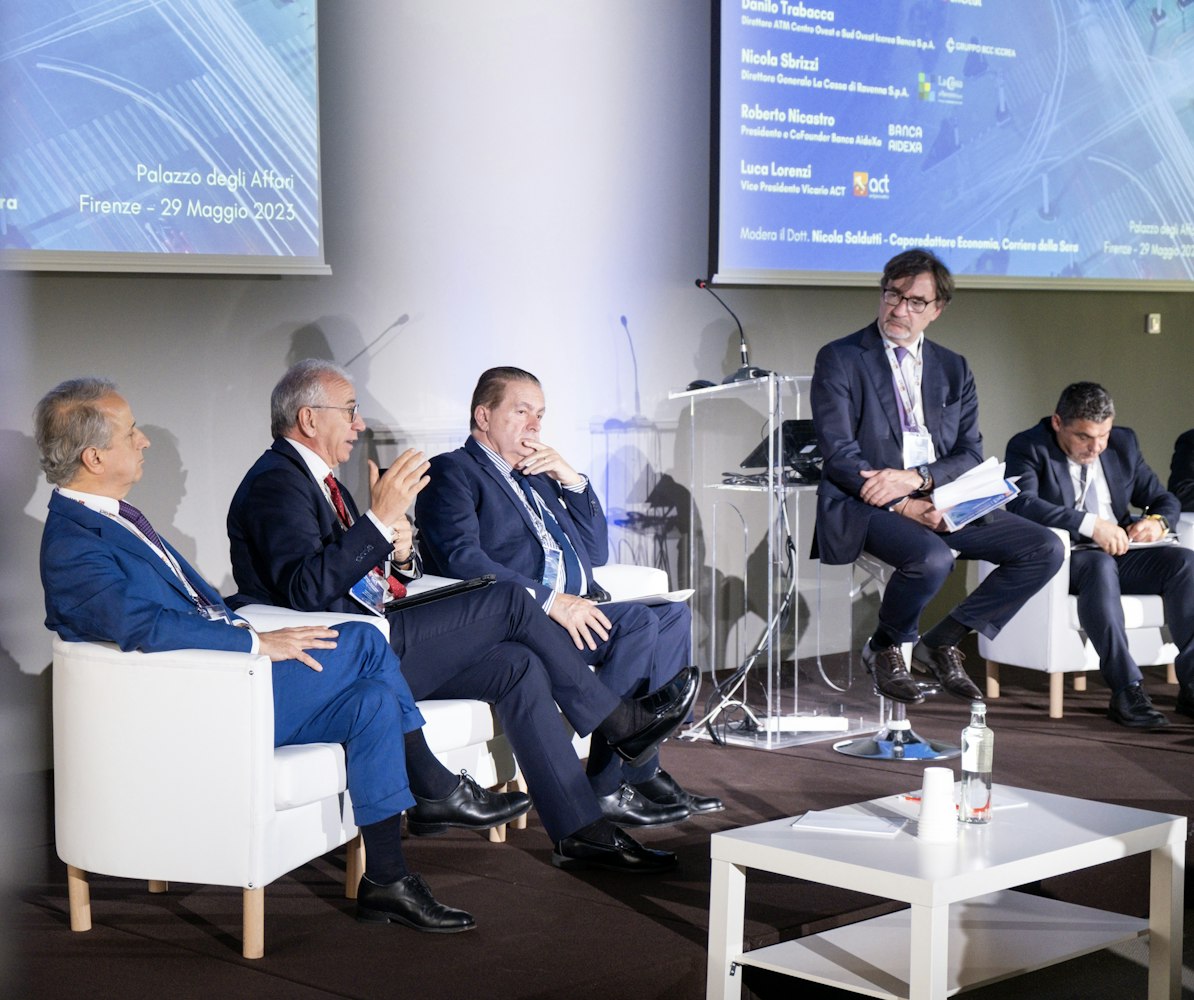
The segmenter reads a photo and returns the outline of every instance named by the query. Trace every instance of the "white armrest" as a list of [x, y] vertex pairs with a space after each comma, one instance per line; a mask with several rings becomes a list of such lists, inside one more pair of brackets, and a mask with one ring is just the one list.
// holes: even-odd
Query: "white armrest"
[[1194, 512], [1184, 512], [1179, 516], [1178, 524], [1174, 526], [1180, 544], [1188, 548], [1194, 549]]
[[615, 563], [593, 568], [594, 581], [611, 595], [612, 600], [628, 600], [651, 595], [669, 592], [669, 581], [665, 571], [654, 567]]

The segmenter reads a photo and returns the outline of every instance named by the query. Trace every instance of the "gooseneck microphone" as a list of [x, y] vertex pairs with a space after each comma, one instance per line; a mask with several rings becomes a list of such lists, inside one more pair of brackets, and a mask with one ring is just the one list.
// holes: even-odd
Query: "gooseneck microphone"
[[405, 324], [409, 321], [409, 315], [404, 313], [390, 324], [343, 365], [346, 368], [372, 348], [376, 344], [388, 333], [392, 330]]
[[737, 325], [740, 339], [740, 351], [741, 367], [736, 371], [722, 380], [722, 384], [748, 380], [770, 374], [767, 370], [755, 367], [750, 364], [748, 347], [741, 322], [733, 311], [713, 289], [707, 279], [697, 278], [694, 283], [696, 287], [709, 292], [727, 312]]

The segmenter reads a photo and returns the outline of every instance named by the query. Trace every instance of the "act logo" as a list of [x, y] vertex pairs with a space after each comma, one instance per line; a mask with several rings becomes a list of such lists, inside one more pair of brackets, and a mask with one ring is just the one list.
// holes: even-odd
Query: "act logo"
[[880, 177], [872, 177], [867, 171], [853, 171], [852, 192], [854, 197], [885, 199], [890, 198], [890, 177], [887, 173]]
[[920, 72], [917, 76], [917, 89], [916, 87], [917, 98], [922, 101], [934, 101], [935, 97], [933, 91], [931, 82], [924, 72]]
[[869, 174], [864, 171], [855, 171], [853, 174], [852, 190], [855, 197], [867, 197], [868, 193], [868, 184]]

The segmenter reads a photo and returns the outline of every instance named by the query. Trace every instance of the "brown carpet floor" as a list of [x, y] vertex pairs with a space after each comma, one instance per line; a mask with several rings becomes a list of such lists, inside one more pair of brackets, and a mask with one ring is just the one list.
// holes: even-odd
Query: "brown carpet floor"
[[[93, 931], [80, 935], [69, 931], [64, 868], [47, 845], [22, 857], [23, 885], [4, 931], [15, 957], [5, 995], [26, 998], [245, 998], [303, 1000], [416, 996], [423, 1000], [487, 997], [526, 1000], [625, 1000], [704, 997], [708, 915], [708, 837], [713, 832], [920, 787], [920, 764], [864, 762], [835, 754], [829, 741], [776, 752], [671, 741], [665, 747], [663, 764], [687, 786], [725, 798], [727, 811], [641, 834], [640, 840], [678, 852], [681, 868], [665, 878], [634, 878], [604, 873], [569, 875], [550, 867], [550, 844], [535, 819], [501, 846], [464, 833], [407, 842], [408, 857], [442, 900], [474, 912], [480, 925], [474, 933], [443, 937], [356, 923], [342, 893], [343, 857], [335, 853], [302, 868], [266, 888], [266, 958], [251, 963], [240, 958], [240, 890], [175, 884], [166, 895], [149, 895], [142, 883], [96, 876], [92, 883]], [[1048, 720], [1044, 675], [1008, 671], [1002, 698], [992, 703], [997, 782], [1194, 816], [1194, 724], [1183, 722], [1161, 733], [1132, 733], [1105, 721], [1106, 692], [1095, 679], [1088, 694], [1068, 695], [1066, 719]], [[747, 941], [752, 948], [820, 930], [894, 907], [884, 899], [753, 873], [747, 882]], [[1145, 997], [1146, 971], [1141, 954], [1107, 951], [968, 994], [980, 1000], [1025, 996], [1041, 998]], [[1033, 889], [1071, 901], [1143, 916], [1147, 910], [1147, 860], [1136, 858], [1046, 881]], [[954, 742], [967, 714], [962, 702], [936, 699], [910, 713], [920, 735]], [[746, 969], [744, 997], [845, 997], [843, 993]], [[1176, 690], [1153, 682], [1154, 701], [1170, 713]]]

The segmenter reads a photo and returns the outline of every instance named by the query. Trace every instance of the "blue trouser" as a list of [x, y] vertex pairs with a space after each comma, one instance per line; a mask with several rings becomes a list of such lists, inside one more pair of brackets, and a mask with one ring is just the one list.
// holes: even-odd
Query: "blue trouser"
[[394, 654], [379, 630], [365, 623], [351, 622], [334, 626], [339, 632], [335, 649], [309, 651], [324, 669], [317, 671], [293, 659], [272, 664], [276, 746], [322, 742], [339, 743], [345, 746], [348, 787], [357, 824], [364, 827], [395, 815], [416, 804], [406, 777], [404, 735], [425, 723]]

